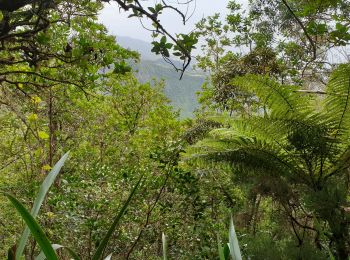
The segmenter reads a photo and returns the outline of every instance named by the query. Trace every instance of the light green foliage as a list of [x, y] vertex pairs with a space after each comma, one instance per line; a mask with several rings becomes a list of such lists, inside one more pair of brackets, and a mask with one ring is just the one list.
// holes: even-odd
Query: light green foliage
[[[141, 177], [134, 187], [129, 196], [122, 207], [119, 212], [115, 217], [112, 224], [108, 230], [107, 234], [105, 236], [96, 250], [96, 251], [92, 258], [94, 260], [98, 260], [102, 258], [103, 258], [104, 251], [106, 250], [108, 243], [119, 224], [123, 215], [124, 215], [129, 205], [143, 178], [143, 176], [141, 176]], [[106, 258], [110, 258], [110, 255], [109, 257]]]
[[[36, 51], [46, 53], [38, 62], [37, 67], [26, 62], [1, 67], [3, 73], [9, 71], [8, 82], [4, 82], [0, 91], [1, 109], [1, 158], [0, 189], [15, 193], [16, 197], [25, 198], [26, 207], [31, 207], [39, 186], [63, 151], [71, 150], [72, 159], [56, 182], [42, 208], [42, 213], [38, 220], [46, 232], [49, 239], [63, 245], [74, 245], [73, 249], [85, 258], [90, 257], [104, 235], [107, 227], [130, 189], [130, 185], [143, 174], [154, 177], [148, 180], [146, 193], [135, 205], [128, 218], [131, 223], [136, 223], [131, 230], [123, 228], [118, 238], [112, 237], [109, 250], [121, 241], [121, 248], [128, 246], [139, 231], [138, 225], [142, 223], [147, 208], [162, 182], [164, 171], [156, 160], [149, 157], [156, 151], [162, 149], [178, 139], [181, 127], [162, 92], [162, 87], [159, 82], [152, 85], [148, 83], [140, 84], [128, 71], [128, 66], [125, 61], [137, 58], [137, 54], [117, 46], [112, 36], [108, 36], [104, 27], [96, 22], [96, 16], [87, 14], [96, 13], [102, 5], [90, 2], [71, 16], [69, 23], [58, 23], [33, 36]], [[6, 200], [0, 200], [1, 211], [0, 252], [1, 257], [16, 243], [23, 225]], [[26, 256], [38, 253], [34, 240], [29, 240], [25, 252]], [[22, 71], [18, 74], [11, 76], [14, 70]], [[73, 3], [72, 9], [81, 5]], [[52, 18], [57, 15], [53, 9]], [[20, 56], [20, 49], [14, 56]]]
[[[162, 87], [158, 85], [152, 88], [150, 84], [140, 84], [130, 75], [117, 79], [110, 78], [109, 86], [98, 89], [87, 99], [81, 91], [73, 88], [60, 89], [52, 88], [51, 93], [54, 97], [55, 120], [59, 127], [55, 131], [54, 148], [54, 157], [62, 149], [70, 149], [73, 157], [51, 192], [40, 218], [52, 241], [65, 245], [74, 245], [74, 249], [84, 256], [87, 252], [86, 248], [89, 243], [94, 245], [89, 250], [93, 250], [105, 232], [105, 226], [110, 224], [111, 218], [123, 199], [130, 183], [143, 174], [154, 177], [148, 179], [143, 199], [136, 200], [134, 210], [129, 213], [128, 221], [133, 224], [135, 219], [142, 222], [145, 209], [145, 199], [149, 196], [147, 203], [152, 203], [152, 197], [162, 182], [164, 170], [158, 165], [157, 160], [151, 158], [152, 154], [168, 145], [171, 140], [176, 140], [179, 135], [179, 126], [175, 115], [167, 105], [167, 100], [161, 92]], [[29, 161], [40, 174], [33, 175], [27, 180], [24, 175], [17, 175], [18, 184], [12, 182], [8, 183], [7, 189], [17, 190], [19, 195], [31, 197], [36, 193], [21, 192], [20, 186], [24, 183], [33, 185], [33, 191], [45, 172], [42, 165], [46, 165], [46, 161], [41, 162], [50, 139], [41, 144], [41, 139], [33, 140], [30, 145], [34, 147], [41, 147], [40, 151], [31, 154], [36, 161]], [[135, 224], [133, 233], [129, 233], [124, 230], [120, 233], [121, 244], [128, 243], [139, 229]], [[44, 126], [49, 120], [44, 108], [46, 104], [42, 104], [42, 112], [38, 113], [38, 119]], [[118, 242], [112, 239], [111, 249]], [[6, 169], [11, 172], [14, 165]], [[27, 109], [31, 110], [31, 100]], [[8, 213], [8, 208], [1, 214]], [[80, 237], [78, 243], [75, 237]], [[11, 246], [6, 242], [5, 247]], [[18, 169], [24, 167], [19, 164]]]

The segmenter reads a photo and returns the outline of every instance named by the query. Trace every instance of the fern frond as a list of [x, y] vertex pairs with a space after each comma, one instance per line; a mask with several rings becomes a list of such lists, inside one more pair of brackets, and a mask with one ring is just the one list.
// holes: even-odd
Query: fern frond
[[263, 140], [264, 142], [274, 144], [280, 146], [283, 144], [286, 139], [288, 132], [288, 128], [281, 126], [287, 126], [280, 121], [274, 121], [267, 118], [255, 117], [249, 120], [239, 119], [231, 121], [228, 128], [219, 128], [211, 131], [210, 136], [215, 139], [221, 140], [234, 141], [235, 139], [258, 140]]
[[227, 162], [235, 166], [239, 166], [243, 167], [247, 170], [249, 169], [255, 171], [266, 171], [273, 175], [293, 177], [297, 176], [300, 177], [305, 175], [302, 169], [298, 167], [293, 158], [285, 154], [282, 150], [275, 146], [256, 140], [245, 140], [238, 143], [238, 139], [233, 142], [212, 140], [205, 140], [196, 145], [197, 152], [193, 158], [206, 160]]
[[332, 74], [326, 89], [327, 96], [324, 101], [324, 109], [323, 113], [327, 115], [329, 125], [334, 129], [333, 136], [336, 138], [346, 137], [341, 139], [348, 139], [350, 132], [350, 64], [343, 64], [338, 67]]
[[272, 115], [292, 115], [294, 116], [301, 113], [305, 113], [309, 111], [310, 105], [309, 98], [305, 95], [298, 92], [299, 88], [296, 86], [282, 85], [266, 76], [251, 75], [247, 75], [242, 77], [237, 77], [230, 83], [256, 95], [261, 103], [269, 108]]

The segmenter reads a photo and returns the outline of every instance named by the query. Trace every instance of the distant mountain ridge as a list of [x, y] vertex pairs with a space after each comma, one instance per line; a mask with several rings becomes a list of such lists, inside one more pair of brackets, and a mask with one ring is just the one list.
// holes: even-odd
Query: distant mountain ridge
[[150, 60], [156, 60], [160, 57], [151, 52], [152, 46], [152, 44], [148, 42], [141, 40], [125, 36], [116, 36], [116, 39], [119, 44], [123, 47], [131, 50], [138, 51], [141, 55], [141, 59]]
[[157, 79], [165, 79], [165, 94], [170, 100], [175, 109], [180, 109], [180, 114], [182, 118], [193, 117], [193, 113], [199, 106], [196, 93], [201, 90], [201, 87], [205, 80], [206, 76], [205, 74], [199, 71], [192, 70], [191, 68], [188, 69], [181, 80], [179, 80], [180, 75], [172, 66], [156, 55], [151, 52], [152, 47], [151, 43], [128, 37], [117, 36], [116, 38], [118, 43], [125, 48], [137, 51], [141, 54], [141, 59], [140, 63], [135, 65], [136, 77], [142, 82], [146, 82], [156, 78]]

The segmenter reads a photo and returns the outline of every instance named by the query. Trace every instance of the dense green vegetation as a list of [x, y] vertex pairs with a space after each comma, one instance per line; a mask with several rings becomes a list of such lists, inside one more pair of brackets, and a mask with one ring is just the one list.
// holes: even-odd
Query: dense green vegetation
[[[223, 18], [219, 14], [201, 19], [192, 33], [172, 35], [162, 25], [161, 15], [171, 10], [186, 22], [186, 7], [195, 1], [170, 5], [163, 1], [148, 4], [137, 0], [114, 0], [122, 10], [137, 18], [152, 20], [154, 40], [152, 51], [166, 62], [139, 60], [139, 53], [118, 45], [114, 37], [109, 35], [105, 27], [97, 22], [97, 15], [107, 1], [84, 1], [0, 0], [0, 141], [0, 259], [7, 259], [327, 259], [348, 259], [350, 255], [350, 66], [348, 62], [350, 35], [350, 4], [348, 0], [312, 0], [250, 0], [248, 9], [228, 0], [228, 16]], [[185, 119], [172, 106], [167, 96], [185, 104], [175, 104], [191, 112], [197, 104], [192, 102], [194, 89], [202, 82], [189, 67], [196, 45], [198, 50], [196, 66], [207, 73], [208, 77], [198, 96], [199, 107], [193, 118]], [[191, 89], [169, 90], [162, 79], [173, 79], [173, 73], [164, 65], [169, 63], [182, 80], [175, 85], [189, 84]], [[142, 67], [151, 64], [147, 71]]]

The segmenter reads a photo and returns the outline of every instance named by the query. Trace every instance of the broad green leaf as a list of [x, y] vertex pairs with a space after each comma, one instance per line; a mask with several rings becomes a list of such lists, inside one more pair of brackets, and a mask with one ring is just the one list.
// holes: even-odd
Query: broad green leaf
[[29, 228], [31, 233], [38, 244], [44, 253], [47, 259], [54, 260], [58, 260], [57, 256], [53, 248], [52, 247], [50, 242], [46, 236], [46, 235], [42, 229], [33, 217], [19, 201], [13, 196], [9, 194], [5, 193], [5, 194], [21, 216]]
[[235, 230], [233, 222], [232, 215], [231, 217], [229, 233], [229, 240], [230, 252], [233, 260], [242, 260], [241, 254], [239, 246], [238, 241]]
[[141, 176], [141, 177], [136, 184], [130, 194], [128, 198], [119, 212], [116, 216], [106, 235], [97, 249], [92, 259], [93, 260], [100, 260], [103, 256], [104, 251], [107, 246], [108, 243], [110, 238], [114, 232], [118, 225], [121, 219], [130, 203], [130, 202], [133, 197], [143, 178], [143, 176]]
[[164, 233], [162, 233], [162, 241], [163, 255], [163, 259], [166, 260], [168, 259], [167, 254], [168, 256], [167, 249], [167, 242], [166, 237]]
[[[62, 248], [66, 249], [74, 260], [80, 260], [79, 256], [71, 249], [67, 247], [57, 244], [52, 244], [52, 246], [55, 251]], [[36, 260], [45, 260], [46, 258], [45, 254], [43, 253], [45, 252], [41, 252], [35, 259]]]
[[[51, 171], [49, 173], [42, 184], [40, 188], [37, 196], [34, 202], [33, 207], [31, 211], [31, 215], [35, 218], [36, 218], [39, 212], [41, 206], [44, 200], [49, 189], [55, 180], [66, 160], [68, 158], [69, 152], [67, 152], [55, 165]], [[16, 259], [19, 259], [22, 255], [27, 241], [29, 236], [30, 231], [29, 231], [28, 227], [26, 227], [20, 239], [16, 252]]]

